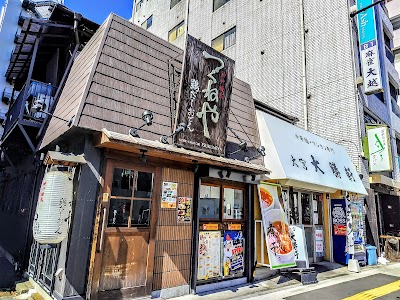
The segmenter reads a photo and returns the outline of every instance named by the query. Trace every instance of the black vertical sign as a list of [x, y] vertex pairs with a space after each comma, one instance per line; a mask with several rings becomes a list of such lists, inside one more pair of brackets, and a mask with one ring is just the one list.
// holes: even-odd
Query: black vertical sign
[[177, 135], [175, 142], [178, 145], [185, 148], [217, 155], [225, 155], [225, 148], [229, 115], [230, 99], [232, 90], [234, 67], [234, 61], [189, 35], [188, 34], [180, 95], [177, 116], [177, 124], [184, 122], [187, 126], [185, 131]]

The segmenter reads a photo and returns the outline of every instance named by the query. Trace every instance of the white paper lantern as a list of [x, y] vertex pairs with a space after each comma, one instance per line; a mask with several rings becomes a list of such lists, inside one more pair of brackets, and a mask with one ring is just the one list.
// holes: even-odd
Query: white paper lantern
[[46, 173], [43, 179], [38, 199], [35, 216], [33, 224], [33, 236], [36, 241], [41, 244], [56, 244], [61, 242], [68, 234], [69, 226], [71, 218], [73, 194], [73, 186], [72, 173], [57, 171], [51, 171]]

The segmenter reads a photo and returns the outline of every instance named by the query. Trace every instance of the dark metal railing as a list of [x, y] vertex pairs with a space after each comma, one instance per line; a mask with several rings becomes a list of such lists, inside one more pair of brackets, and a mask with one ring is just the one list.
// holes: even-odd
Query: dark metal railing
[[31, 80], [29, 84], [25, 84], [23, 88], [20, 92], [16, 100], [12, 101], [8, 110], [4, 130], [4, 137], [8, 132], [18, 119], [25, 120], [29, 120], [42, 123], [47, 114], [40, 112], [32, 112], [32, 106], [35, 104], [40, 104], [41, 109], [46, 112], [49, 112], [54, 102], [54, 96], [57, 88], [50, 84], [39, 82], [40, 81]]
[[392, 112], [398, 117], [400, 118], [400, 107], [399, 107], [395, 98], [391, 97], [392, 108]]
[[390, 49], [386, 46], [385, 47], [386, 56], [391, 63], [394, 64], [395, 59], [394, 55]]

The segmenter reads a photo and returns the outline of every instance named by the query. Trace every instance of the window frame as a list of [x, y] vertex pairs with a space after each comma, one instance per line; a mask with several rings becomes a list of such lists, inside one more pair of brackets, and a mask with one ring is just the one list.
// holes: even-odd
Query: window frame
[[[153, 14], [151, 15], [143, 22], [142, 21], [141, 27], [145, 29], [146, 30], [152, 26], [153, 22]], [[151, 20], [151, 22], [150, 26], [148, 26], [149, 20]], [[143, 25], [145, 24], [146, 26], [144, 27]]]
[[231, 0], [222, 0], [225, 2], [216, 8], [215, 7], [216, 1], [219, 1], [217, 0], [213, 0], [213, 12], [214, 12], [225, 5], [226, 4]]
[[[208, 186], [219, 187], [220, 192], [219, 207], [219, 218], [204, 218], [198, 217], [200, 223], [236, 223], [240, 224], [245, 225], [247, 217], [247, 201], [248, 201], [246, 193], [246, 186], [244, 185], [232, 183], [220, 182], [220, 183], [206, 180], [208, 181], [202, 181], [200, 185]], [[227, 188], [237, 190], [243, 190], [243, 213], [241, 219], [224, 219], [224, 189]], [[200, 202], [200, 196], [199, 198], [199, 204]]]
[[144, 0], [138, 0], [138, 1], [135, 6], [135, 12], [138, 12], [142, 7]]
[[[178, 29], [183, 26], [185, 25], [185, 20], [183, 20], [180, 22], [170, 30], [169, 29], [168, 36], [168, 42], [174, 42], [176, 40], [185, 33], [185, 27], [183, 32], [182, 34], [178, 36]], [[172, 40], [170, 40], [170, 36], [172, 32], [175, 32], [175, 38]]]
[[[213, 42], [222, 37], [223, 42], [223, 46], [221, 52], [235, 45], [236, 45], [236, 35], [237, 31], [236, 29], [236, 25], [235, 25], [223, 33], [211, 40], [211, 46], [214, 50], [218, 51], [220, 51], [213, 47]], [[225, 40], [228, 35], [229, 37], [229, 34], [227, 34], [232, 32], [234, 32], [235, 38], [235, 43], [231, 44], [233, 45], [226, 46], [226, 44]]]
[[170, 3], [170, 9], [171, 9], [181, 2], [181, 0], [171, 0]]
[[[127, 165], [114, 164], [110, 167], [112, 168], [110, 186], [110, 190], [108, 202], [107, 213], [107, 217], [104, 221], [106, 222], [106, 226], [107, 230], [115, 230], [115, 228], [126, 230], [130, 230], [138, 228], [150, 228], [151, 224], [151, 217], [153, 213], [153, 205], [155, 185], [155, 170], [151, 169], [144, 169], [139, 167]], [[112, 191], [114, 179], [114, 169], [125, 169], [133, 171], [134, 176], [133, 179], [133, 183], [134, 183], [132, 191], [131, 196], [125, 196], [113, 195]], [[111, 226], [109, 222], [110, 210], [111, 199], [126, 200], [130, 201], [129, 215], [127, 223], [127, 226]], [[148, 224], [136, 224], [132, 225], [133, 201], [148, 201], [150, 210]], [[147, 198], [139, 197], [134, 197], [137, 185], [137, 178], [139, 172], [152, 174], [151, 185], [151, 197]]]

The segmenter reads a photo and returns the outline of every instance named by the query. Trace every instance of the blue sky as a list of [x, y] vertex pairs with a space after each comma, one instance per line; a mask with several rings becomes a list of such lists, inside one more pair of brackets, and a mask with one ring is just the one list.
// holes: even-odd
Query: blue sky
[[[64, 5], [77, 12], [81, 13], [85, 17], [100, 24], [106, 19], [110, 12], [113, 12], [118, 15], [126, 19], [130, 19], [132, 10], [133, 0], [64, 0]], [[4, 0], [0, 0], [0, 7], [4, 5]]]

